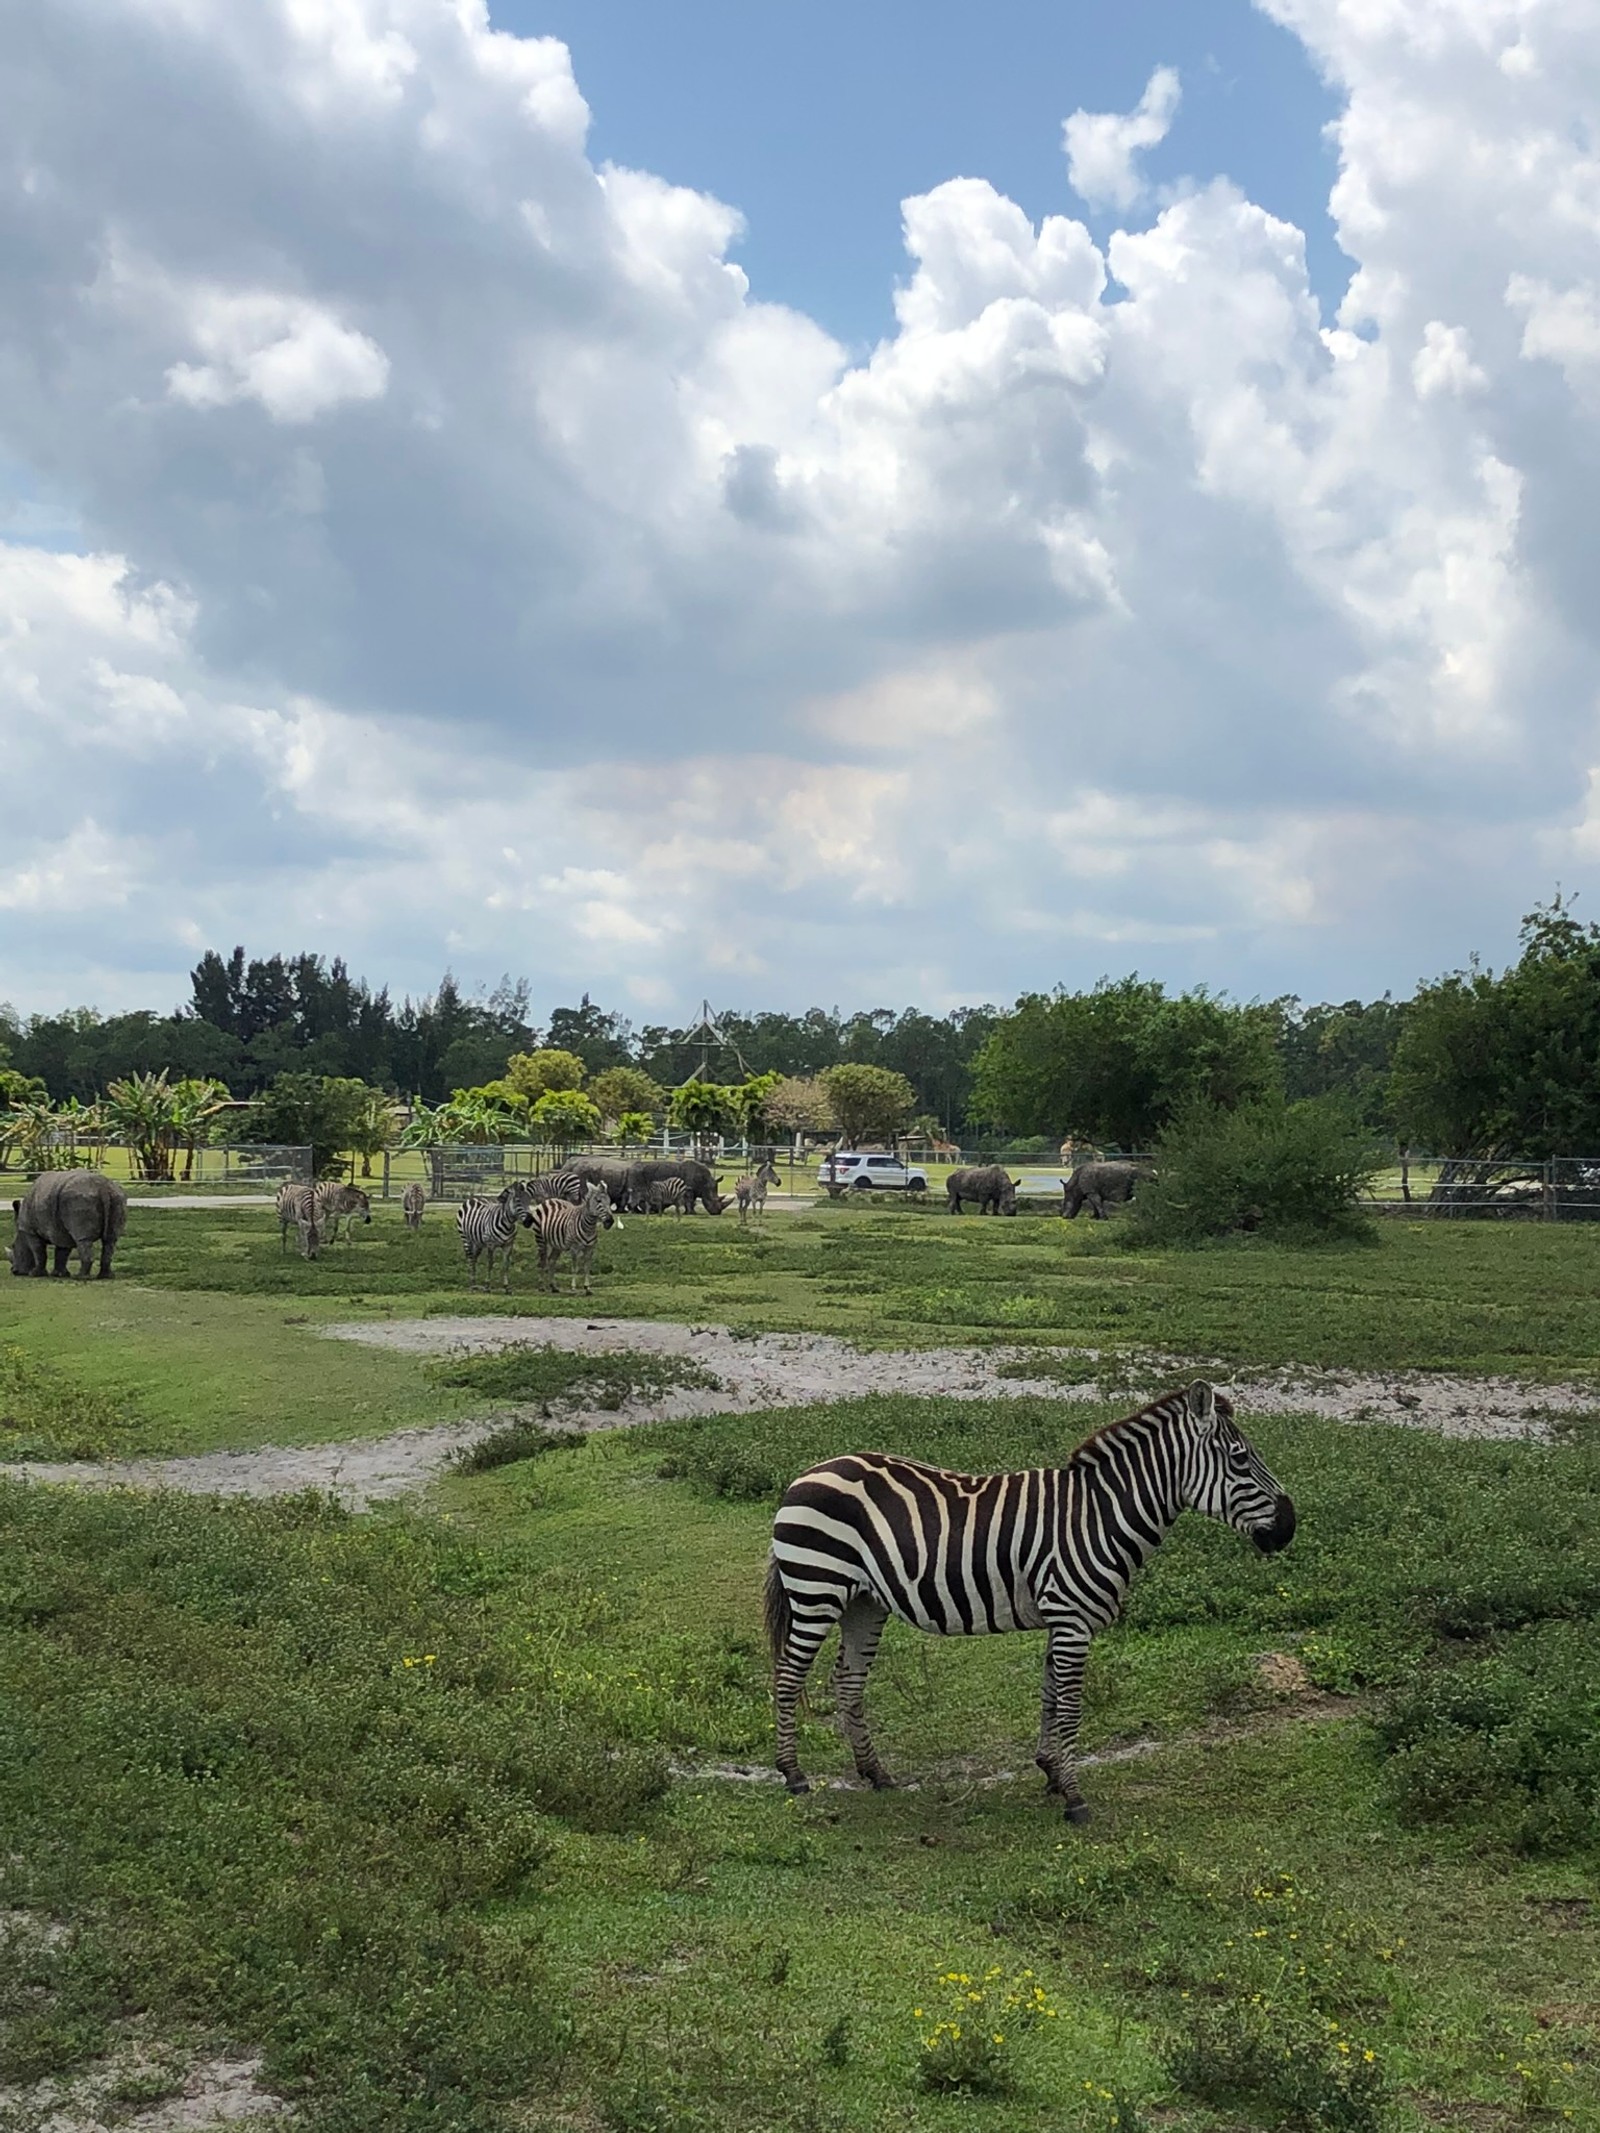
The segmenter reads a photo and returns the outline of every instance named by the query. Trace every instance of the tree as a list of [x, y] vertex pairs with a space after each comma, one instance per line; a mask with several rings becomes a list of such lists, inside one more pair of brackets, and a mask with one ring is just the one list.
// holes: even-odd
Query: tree
[[342, 1153], [350, 1148], [368, 1092], [364, 1084], [350, 1079], [291, 1072], [280, 1074], [248, 1112], [241, 1137], [255, 1144], [310, 1147], [313, 1174], [321, 1178], [339, 1169]]
[[1582, 925], [1559, 898], [1523, 919], [1519, 961], [1500, 976], [1475, 964], [1418, 989], [1395, 1053], [1390, 1100], [1404, 1137], [1443, 1156], [1513, 1155], [1533, 1158], [1600, 1151], [1600, 925]]
[[596, 1076], [612, 1068], [626, 1067], [632, 1063], [632, 1030], [626, 1021], [597, 1007], [585, 991], [578, 1008], [558, 1007], [552, 1011], [545, 1043], [552, 1048], [564, 1049], [579, 1058], [589, 1076]]
[[654, 1123], [650, 1113], [642, 1111], [623, 1112], [614, 1122], [613, 1132], [616, 1140], [625, 1152], [630, 1144], [647, 1142], [652, 1132]]
[[818, 1079], [826, 1097], [832, 1117], [845, 1140], [854, 1146], [865, 1140], [890, 1140], [915, 1110], [915, 1093], [905, 1076], [891, 1070], [863, 1064], [846, 1063], [827, 1069]]
[[773, 1092], [780, 1084], [782, 1077], [774, 1073], [753, 1076], [729, 1090], [730, 1108], [743, 1136], [747, 1141], [760, 1138], [767, 1125], [767, 1103]]
[[694, 1135], [697, 1148], [703, 1149], [712, 1138], [729, 1130], [735, 1122], [736, 1116], [732, 1090], [724, 1086], [692, 1078], [672, 1092], [669, 1098], [668, 1113], [672, 1123]]
[[826, 1092], [815, 1078], [782, 1076], [766, 1098], [765, 1114], [774, 1127], [791, 1135], [797, 1144], [804, 1134], [822, 1134], [832, 1129], [833, 1119]]
[[1392, 1136], [1395, 1124], [1390, 1106], [1390, 1082], [1396, 1048], [1407, 1018], [1408, 1005], [1385, 996], [1368, 1004], [1354, 999], [1340, 1005], [1322, 1004], [1304, 1007], [1295, 998], [1275, 1003], [1281, 1017], [1279, 1040], [1286, 1096], [1291, 1100], [1337, 1094], [1347, 1096], [1374, 1130]]
[[382, 1090], [366, 1088], [355, 1113], [350, 1149], [361, 1158], [361, 1177], [371, 1178], [373, 1158], [392, 1146], [399, 1132], [399, 1110], [394, 1100]]
[[600, 1112], [591, 1099], [576, 1089], [552, 1089], [539, 1097], [532, 1105], [531, 1114], [533, 1129], [540, 1139], [563, 1146], [594, 1139], [599, 1133], [601, 1122]]
[[545, 1048], [531, 1052], [517, 1053], [505, 1062], [503, 1080], [532, 1105], [547, 1092], [580, 1090], [587, 1076], [583, 1062], [576, 1054], [563, 1049]]
[[165, 1073], [160, 1074], [135, 1074], [112, 1083], [106, 1093], [105, 1106], [112, 1128], [130, 1146], [140, 1178], [152, 1183], [171, 1179], [173, 1153], [178, 1141], [179, 1100]]
[[184, 1180], [192, 1179], [197, 1149], [207, 1137], [215, 1120], [223, 1114], [231, 1100], [227, 1085], [207, 1077], [181, 1079], [173, 1088], [172, 1124], [175, 1144], [184, 1151]]
[[589, 1084], [587, 1093], [599, 1110], [603, 1120], [614, 1125], [627, 1113], [658, 1114], [666, 1107], [666, 1092], [648, 1075], [636, 1067], [623, 1065], [606, 1068], [597, 1074]]
[[1022, 1134], [1072, 1135], [1127, 1149], [1148, 1147], [1177, 1107], [1194, 1098], [1227, 1108], [1280, 1087], [1276, 1011], [1266, 1006], [1233, 1004], [1202, 989], [1170, 997], [1159, 983], [1134, 977], [1101, 982], [1089, 993], [1026, 994], [995, 1026], [975, 1061], [972, 1116]]

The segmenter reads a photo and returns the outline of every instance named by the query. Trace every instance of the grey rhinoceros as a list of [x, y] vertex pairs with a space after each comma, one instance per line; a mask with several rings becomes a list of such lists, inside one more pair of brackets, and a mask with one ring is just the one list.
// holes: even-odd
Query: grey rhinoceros
[[[77, 1251], [82, 1279], [89, 1276], [93, 1244], [101, 1244], [98, 1278], [111, 1278], [112, 1251], [126, 1224], [127, 1200], [122, 1187], [95, 1171], [71, 1170], [38, 1175], [23, 1199], [12, 1202], [17, 1231], [8, 1251], [11, 1269], [14, 1275], [67, 1275], [69, 1255]], [[53, 1270], [48, 1264], [51, 1251], [55, 1252]]]
[[1131, 1161], [1099, 1160], [1079, 1165], [1063, 1183], [1063, 1216], [1073, 1220], [1085, 1204], [1089, 1206], [1095, 1219], [1107, 1219], [1106, 1206], [1125, 1203], [1132, 1199], [1138, 1182], [1153, 1175], [1150, 1165]]
[[948, 1212], [958, 1215], [966, 1198], [975, 1201], [981, 1214], [1015, 1215], [1017, 1211], [1016, 1193], [1018, 1181], [1011, 1178], [1003, 1166], [997, 1164], [958, 1169], [950, 1173], [946, 1181]]

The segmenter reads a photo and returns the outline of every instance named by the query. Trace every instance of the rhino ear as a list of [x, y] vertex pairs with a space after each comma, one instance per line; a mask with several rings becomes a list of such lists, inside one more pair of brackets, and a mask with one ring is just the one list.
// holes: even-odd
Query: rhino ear
[[1188, 1387], [1186, 1397], [1188, 1412], [1192, 1420], [1206, 1428], [1214, 1427], [1217, 1418], [1216, 1401], [1213, 1387], [1207, 1381], [1197, 1380]]

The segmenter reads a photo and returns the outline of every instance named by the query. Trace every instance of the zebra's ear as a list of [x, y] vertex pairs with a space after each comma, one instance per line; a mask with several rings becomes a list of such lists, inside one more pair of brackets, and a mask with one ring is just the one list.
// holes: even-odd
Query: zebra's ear
[[1207, 1428], [1214, 1427], [1217, 1419], [1216, 1400], [1214, 1390], [1210, 1383], [1198, 1379], [1188, 1387], [1186, 1397], [1189, 1414], [1194, 1421]]

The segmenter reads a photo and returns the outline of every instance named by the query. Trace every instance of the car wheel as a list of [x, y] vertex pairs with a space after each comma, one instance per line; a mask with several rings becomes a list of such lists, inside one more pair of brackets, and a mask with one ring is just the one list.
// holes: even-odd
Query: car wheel
[[925, 1193], [927, 1189], [927, 1180], [920, 1176], [913, 1176], [908, 1182], [907, 1191], [914, 1193]]
[[853, 1180], [851, 1189], [858, 1192], [870, 1192], [872, 1188], [871, 1180], [864, 1177]]

